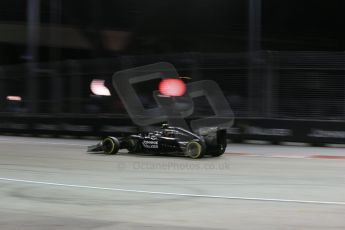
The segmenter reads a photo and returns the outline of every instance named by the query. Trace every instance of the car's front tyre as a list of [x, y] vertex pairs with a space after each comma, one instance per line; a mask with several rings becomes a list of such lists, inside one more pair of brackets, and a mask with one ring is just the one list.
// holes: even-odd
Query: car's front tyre
[[141, 152], [141, 147], [140, 142], [136, 139], [130, 138], [129, 140], [128, 138], [127, 145], [128, 145], [127, 148], [129, 153], [137, 153]]
[[115, 154], [119, 151], [120, 147], [120, 143], [118, 139], [114, 137], [105, 137], [107, 138], [103, 139], [102, 144], [103, 150], [105, 154]]

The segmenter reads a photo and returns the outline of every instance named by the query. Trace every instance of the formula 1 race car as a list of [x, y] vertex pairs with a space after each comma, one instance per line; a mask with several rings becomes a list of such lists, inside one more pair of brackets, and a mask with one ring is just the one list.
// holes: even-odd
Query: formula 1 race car
[[107, 154], [116, 154], [121, 149], [127, 149], [129, 153], [145, 153], [168, 154], [177, 154], [187, 156], [194, 159], [201, 158], [205, 155], [209, 155], [215, 157], [222, 155], [225, 151], [227, 144], [226, 133], [226, 129], [208, 128], [202, 131], [201, 130], [199, 135], [179, 127], [172, 127], [164, 124], [160, 130], [147, 133], [141, 133], [134, 135], [130, 135], [126, 137], [113, 137], [109, 136], [103, 139], [102, 141], [95, 145], [88, 147], [88, 152], [103, 152]]

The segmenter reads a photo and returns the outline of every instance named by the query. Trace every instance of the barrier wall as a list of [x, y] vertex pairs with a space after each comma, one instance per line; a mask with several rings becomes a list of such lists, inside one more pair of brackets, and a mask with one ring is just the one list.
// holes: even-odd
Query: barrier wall
[[[69, 60], [53, 63], [36, 63], [35, 67], [27, 64], [0, 67], [0, 133], [6, 133], [36, 135], [47, 134], [51, 135], [96, 136], [138, 131], [128, 118], [126, 110], [111, 83], [113, 72], [163, 61], [172, 63], [178, 71], [179, 75], [186, 78], [187, 83], [202, 80], [213, 80], [220, 86], [235, 115], [236, 123], [229, 131], [229, 138], [239, 142], [245, 140], [265, 140], [275, 143], [286, 141], [306, 142], [315, 144], [330, 143], [345, 143], [345, 52], [323, 52], [263, 51], [257, 54], [258, 62], [249, 66], [247, 53], [216, 54], [208, 53], [189, 53], [158, 55], [122, 56], [107, 59]], [[143, 105], [151, 108], [156, 105], [151, 93], [157, 89], [157, 83], [149, 83], [136, 86]], [[90, 90], [90, 83], [95, 79], [100, 79], [111, 92], [111, 96], [96, 96]], [[204, 101], [194, 101], [195, 107], [193, 116], [212, 116], [210, 106]], [[22, 101], [13, 101], [5, 99], [9, 95], [22, 96]], [[35, 85], [28, 77], [28, 68], [34, 73]]]
[[[298, 142], [309, 143], [314, 145], [331, 144], [345, 144], [345, 121], [339, 121], [298, 120], [280, 119], [264, 119], [245, 118], [236, 120], [234, 125], [228, 132], [228, 138], [235, 142], [241, 142], [247, 140], [262, 140], [274, 143], [287, 142]], [[8, 116], [0, 115], [0, 134], [22, 135], [25, 134], [34, 136], [37, 135], [50, 135], [54, 137], [65, 136], [82, 137], [91, 136], [95, 138], [110, 135], [124, 135], [144, 130], [135, 126], [127, 117], [121, 116], [88, 117], [68, 116], [61, 116], [57, 117], [47, 116]]]

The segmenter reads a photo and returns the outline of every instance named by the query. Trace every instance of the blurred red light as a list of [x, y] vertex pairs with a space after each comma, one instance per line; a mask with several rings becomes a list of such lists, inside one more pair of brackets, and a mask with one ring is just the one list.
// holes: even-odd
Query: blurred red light
[[159, 85], [159, 91], [162, 95], [167, 96], [182, 96], [185, 94], [186, 90], [186, 84], [180, 79], [170, 78], [166, 78], [161, 81]]

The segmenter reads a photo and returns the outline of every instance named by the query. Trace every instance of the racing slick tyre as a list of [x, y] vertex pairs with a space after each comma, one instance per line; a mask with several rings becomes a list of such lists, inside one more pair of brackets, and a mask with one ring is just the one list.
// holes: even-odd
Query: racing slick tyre
[[203, 146], [199, 143], [195, 141], [192, 141], [188, 143], [185, 149], [185, 155], [193, 159], [195, 159], [202, 158], [204, 154]]
[[130, 138], [129, 140], [128, 138], [127, 145], [128, 145], [127, 148], [130, 154], [131, 153], [136, 153], [140, 152], [141, 148], [139, 141], [135, 139]]
[[218, 147], [219, 148], [215, 151], [211, 153], [212, 157], [218, 157], [224, 154], [224, 153], [226, 149], [226, 145], [222, 144], [219, 144]]
[[105, 154], [116, 154], [120, 148], [120, 143], [118, 139], [114, 137], [106, 137], [102, 142], [103, 150]]

